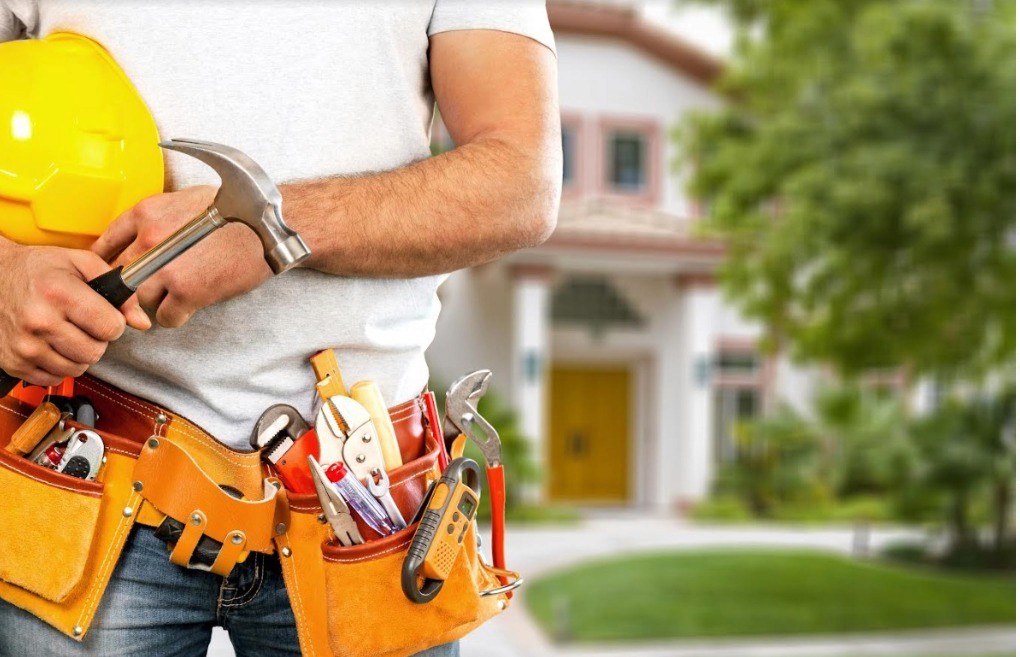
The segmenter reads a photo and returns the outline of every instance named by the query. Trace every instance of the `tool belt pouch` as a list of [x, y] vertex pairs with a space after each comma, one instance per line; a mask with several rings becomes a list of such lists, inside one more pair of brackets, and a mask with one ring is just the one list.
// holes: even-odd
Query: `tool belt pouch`
[[[417, 527], [417, 522], [389, 536], [381, 537], [359, 521], [359, 527], [366, 543], [344, 547], [331, 537], [321, 543], [329, 648], [336, 657], [401, 657], [458, 639], [507, 607], [510, 598], [504, 593], [484, 595], [501, 587], [498, 575], [517, 575], [493, 569], [483, 562], [477, 548], [475, 525], [469, 528], [450, 574], [437, 596], [427, 604], [415, 604], [402, 592], [401, 577], [403, 562]], [[430, 434], [428, 443], [433, 447], [426, 455], [391, 472], [391, 494], [405, 517], [411, 518], [426, 493], [430, 481], [437, 473], [438, 446]]]
[[0, 400], [0, 505], [0, 598], [31, 613], [69, 636], [80, 640], [86, 633], [136, 517], [142, 498], [131, 486], [137, 445], [125, 438], [98, 431], [106, 446], [106, 461], [96, 481], [88, 481], [57, 472], [10, 453], [4, 449], [15, 431], [31, 413], [31, 407], [9, 397]]
[[276, 527], [286, 527], [288, 513], [286, 497], [282, 484], [274, 478], [264, 479], [261, 497], [240, 499], [243, 493], [238, 490], [236, 496], [214, 481], [190, 451], [169, 438], [153, 436], [145, 442], [135, 468], [133, 485], [153, 508], [168, 519], [160, 523], [157, 536], [164, 531], [173, 535], [174, 539], [170, 553], [170, 561], [179, 566], [209, 571], [226, 577], [237, 563], [244, 560], [251, 551], [271, 553], [275, 550], [273, 539]]

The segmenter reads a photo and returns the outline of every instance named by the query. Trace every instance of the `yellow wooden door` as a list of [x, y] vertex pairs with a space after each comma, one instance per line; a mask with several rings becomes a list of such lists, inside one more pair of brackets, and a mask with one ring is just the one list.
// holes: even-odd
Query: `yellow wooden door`
[[630, 470], [630, 376], [626, 368], [594, 369], [574, 367], [553, 367], [551, 374], [549, 414], [548, 495], [553, 501], [592, 503], [621, 503], [627, 501], [629, 489], [628, 475]]

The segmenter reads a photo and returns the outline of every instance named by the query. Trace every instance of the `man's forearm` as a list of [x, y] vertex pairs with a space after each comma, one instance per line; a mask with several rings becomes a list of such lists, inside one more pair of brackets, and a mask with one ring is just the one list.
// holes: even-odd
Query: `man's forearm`
[[361, 176], [292, 183], [281, 186], [286, 220], [308, 243], [314, 254], [305, 266], [338, 275], [377, 277], [408, 277], [447, 272], [492, 260], [513, 251], [540, 243], [552, 232], [560, 189], [560, 157], [558, 139], [538, 139], [538, 143], [556, 145], [533, 148], [517, 146], [508, 138], [487, 136], [443, 154], [392, 171]]

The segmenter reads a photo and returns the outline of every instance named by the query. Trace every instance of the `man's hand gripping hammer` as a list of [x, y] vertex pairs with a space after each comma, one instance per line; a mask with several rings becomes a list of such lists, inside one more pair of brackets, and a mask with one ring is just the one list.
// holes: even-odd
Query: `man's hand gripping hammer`
[[[257, 163], [241, 151], [225, 145], [188, 139], [176, 139], [160, 143], [160, 147], [185, 153], [202, 161], [215, 170], [221, 179], [221, 185], [212, 204], [203, 212], [166, 239], [126, 266], [120, 266], [90, 281], [89, 286], [116, 307], [122, 306], [143, 282], [211, 233], [230, 222], [246, 223], [259, 237], [264, 247], [265, 259], [275, 274], [282, 273], [308, 257], [311, 252], [299, 235], [287, 226], [282, 217], [282, 198], [277, 186]], [[5, 396], [18, 384], [18, 379], [0, 370], [0, 396]]]

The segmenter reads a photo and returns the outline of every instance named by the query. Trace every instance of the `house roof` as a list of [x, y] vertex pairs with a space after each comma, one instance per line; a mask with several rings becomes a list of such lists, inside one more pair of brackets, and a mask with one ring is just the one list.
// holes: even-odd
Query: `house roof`
[[673, 34], [644, 20], [633, 6], [627, 4], [599, 2], [591, 0], [551, 0], [547, 6], [551, 26], [556, 34], [575, 34], [615, 38], [628, 43], [704, 85], [712, 84], [724, 70], [722, 62]]
[[620, 251], [632, 251], [682, 255], [723, 256], [726, 247], [719, 241], [698, 236], [692, 231], [695, 222], [653, 209], [619, 204], [593, 198], [580, 201], [562, 201], [556, 229], [546, 244], [550, 247], [560, 247]]

